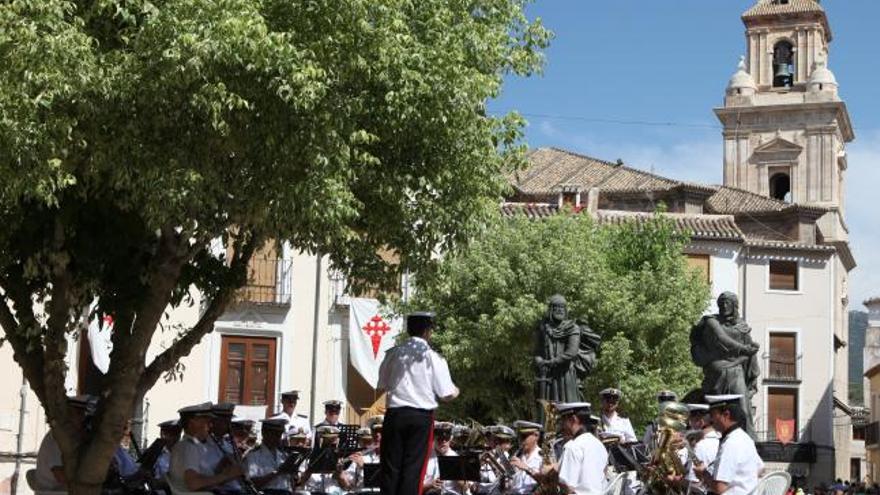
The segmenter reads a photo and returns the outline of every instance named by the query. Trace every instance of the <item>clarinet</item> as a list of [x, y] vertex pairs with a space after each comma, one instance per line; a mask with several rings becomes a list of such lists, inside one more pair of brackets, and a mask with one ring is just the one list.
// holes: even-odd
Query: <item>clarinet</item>
[[[228, 454], [223, 450], [221, 442], [224, 441], [222, 437], [218, 440], [212, 432], [209, 436], [227, 460], [235, 463], [240, 466], [241, 464], [241, 460], [238, 455], [238, 451], [235, 445], [231, 445], [232, 449], [232, 453]], [[238, 479], [241, 485], [243, 495], [262, 495], [262, 493], [244, 473]]]

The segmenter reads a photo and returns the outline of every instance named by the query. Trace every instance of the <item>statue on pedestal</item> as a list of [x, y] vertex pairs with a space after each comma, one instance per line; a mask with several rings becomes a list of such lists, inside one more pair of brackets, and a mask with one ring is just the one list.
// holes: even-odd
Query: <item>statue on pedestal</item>
[[554, 402], [576, 402], [584, 400], [581, 382], [592, 370], [596, 363], [596, 355], [601, 340], [599, 336], [591, 331], [584, 321], [569, 318], [565, 297], [557, 294], [548, 299], [548, 312], [536, 329], [535, 336], [534, 362], [537, 374], [536, 385], [536, 399]]
[[758, 345], [751, 337], [751, 329], [745, 321], [739, 317], [737, 296], [730, 292], [724, 292], [717, 299], [719, 314], [705, 316], [692, 328], [690, 337], [692, 358], [695, 364], [703, 369], [702, 392], [707, 395], [743, 394], [742, 407], [747, 419], [744, 429], [754, 438], [755, 434], [751, 403], [751, 398], [756, 393], [760, 371], [757, 360]]

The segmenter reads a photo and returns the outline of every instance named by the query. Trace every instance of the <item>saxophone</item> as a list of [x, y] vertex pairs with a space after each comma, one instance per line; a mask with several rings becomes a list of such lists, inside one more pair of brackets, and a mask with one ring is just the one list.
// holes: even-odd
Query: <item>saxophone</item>
[[542, 458], [542, 474], [536, 479], [538, 486], [533, 493], [537, 495], [557, 495], [565, 493], [559, 483], [559, 475], [556, 465], [558, 460], [555, 455], [554, 446], [556, 442], [556, 435], [557, 427], [556, 423], [557, 413], [555, 404], [546, 400], [539, 400], [543, 411], [544, 421], [543, 427], [544, 431], [544, 435], [540, 446]]
[[[651, 493], [662, 495], [679, 495], [686, 490], [670, 482], [670, 478], [682, 479], [687, 473], [686, 468], [678, 454], [678, 450], [682, 447], [677, 443], [678, 435], [686, 429], [688, 413], [687, 407], [681, 403], [669, 402], [662, 405], [660, 412], [656, 420], [657, 428], [654, 447], [647, 469], [643, 471], [644, 481]], [[689, 457], [693, 455], [685, 441]]]

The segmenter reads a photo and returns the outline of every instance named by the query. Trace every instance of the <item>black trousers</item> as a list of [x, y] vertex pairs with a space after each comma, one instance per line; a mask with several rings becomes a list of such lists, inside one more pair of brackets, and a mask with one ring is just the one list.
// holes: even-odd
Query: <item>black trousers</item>
[[420, 495], [427, 462], [432, 447], [433, 437], [433, 411], [405, 407], [388, 409], [384, 419], [381, 444], [381, 494], [386, 495]]

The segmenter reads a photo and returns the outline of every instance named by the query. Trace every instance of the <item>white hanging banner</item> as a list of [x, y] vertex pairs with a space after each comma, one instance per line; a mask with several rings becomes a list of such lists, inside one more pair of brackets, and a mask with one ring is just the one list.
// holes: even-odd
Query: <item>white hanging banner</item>
[[112, 316], [108, 315], [99, 318], [96, 314], [90, 322], [88, 329], [88, 338], [92, 360], [95, 366], [101, 373], [106, 374], [109, 368], [110, 360], [110, 355], [113, 347], [112, 340], [112, 333], [114, 322]]
[[402, 329], [402, 319], [398, 317], [391, 319], [386, 319], [380, 312], [380, 305], [377, 300], [365, 298], [351, 298], [350, 303], [349, 330], [349, 355], [352, 364], [365, 380], [375, 389], [378, 381], [378, 372], [386, 351], [394, 346], [396, 337]]

